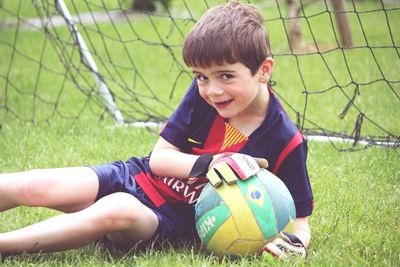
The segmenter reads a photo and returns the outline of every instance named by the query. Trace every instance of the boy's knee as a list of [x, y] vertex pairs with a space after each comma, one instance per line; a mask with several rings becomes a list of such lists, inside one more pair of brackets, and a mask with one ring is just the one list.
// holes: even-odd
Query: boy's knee
[[103, 225], [104, 229], [108, 229], [111, 231], [119, 231], [127, 229], [136, 222], [140, 220], [141, 212], [140, 213], [142, 204], [134, 197], [126, 193], [119, 192], [121, 193], [115, 193], [111, 195], [103, 197], [102, 199], [98, 200], [96, 204], [99, 211], [99, 216], [95, 217], [96, 223]]

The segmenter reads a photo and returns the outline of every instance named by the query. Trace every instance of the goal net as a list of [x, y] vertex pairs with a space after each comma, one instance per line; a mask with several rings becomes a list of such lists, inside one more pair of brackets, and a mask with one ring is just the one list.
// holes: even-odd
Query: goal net
[[[195, 0], [146, 1], [154, 4], [154, 11], [143, 11], [134, 9], [134, 1], [124, 0], [47, 1], [43, 0], [0, 0], [0, 123], [4, 125], [15, 121], [50, 122], [67, 119], [92, 120], [107, 120], [111, 122], [146, 126], [161, 125], [175, 109], [193, 77], [181, 59], [181, 51], [184, 37], [193, 25], [208, 8], [227, 1]], [[339, 149], [355, 149], [372, 145], [380, 145], [398, 147], [400, 140], [400, 27], [400, 4], [393, 0], [278, 0], [270, 1], [252, 0], [247, 2], [257, 5], [264, 15], [266, 26], [270, 35], [272, 51], [276, 64], [270, 83], [289, 115], [309, 139], [340, 140], [350, 141], [345, 145], [333, 144]]]

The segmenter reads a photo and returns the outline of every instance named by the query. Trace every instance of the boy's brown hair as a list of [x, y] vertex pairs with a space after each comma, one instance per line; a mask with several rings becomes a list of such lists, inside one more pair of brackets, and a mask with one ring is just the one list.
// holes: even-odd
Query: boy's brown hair
[[214, 64], [221, 65], [225, 63], [230, 64], [240, 62], [250, 69], [253, 76], [266, 58], [271, 56], [268, 34], [263, 25], [263, 20], [261, 15], [255, 6], [248, 4], [240, 4], [236, 2], [231, 2], [227, 4], [214, 7], [208, 10], [194, 26], [186, 38], [183, 49], [183, 59], [187, 66], [207, 68]]

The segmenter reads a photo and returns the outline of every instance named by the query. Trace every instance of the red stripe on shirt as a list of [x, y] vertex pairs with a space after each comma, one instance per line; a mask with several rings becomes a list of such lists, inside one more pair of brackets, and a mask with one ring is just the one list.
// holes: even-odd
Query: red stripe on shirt
[[282, 151], [278, 158], [274, 168], [273, 171], [273, 173], [277, 173], [281, 165], [289, 154], [300, 144], [303, 142], [303, 137], [300, 131], [297, 131], [290, 141]]

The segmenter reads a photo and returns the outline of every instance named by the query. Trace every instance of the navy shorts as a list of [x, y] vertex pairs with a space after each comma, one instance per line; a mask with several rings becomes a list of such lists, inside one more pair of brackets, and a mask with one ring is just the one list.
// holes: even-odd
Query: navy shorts
[[167, 203], [157, 207], [152, 202], [135, 180], [135, 174], [148, 170], [148, 163], [147, 159], [134, 157], [125, 162], [121, 161], [116, 161], [111, 163], [107, 163], [102, 165], [90, 166], [97, 174], [99, 181], [99, 190], [96, 200], [113, 193], [120, 192], [125, 192], [130, 194], [136, 198], [155, 213], [158, 219], [158, 227], [152, 238], [143, 244], [157, 245], [166, 241], [174, 241], [172, 242], [182, 241], [186, 244], [199, 240], [195, 230], [194, 213], [194, 207], [184, 203], [179, 203], [173, 204]]

